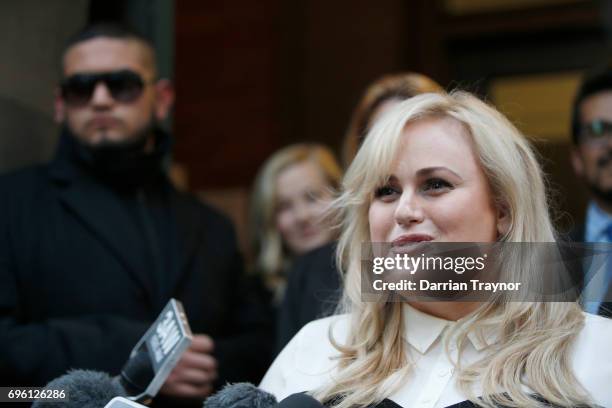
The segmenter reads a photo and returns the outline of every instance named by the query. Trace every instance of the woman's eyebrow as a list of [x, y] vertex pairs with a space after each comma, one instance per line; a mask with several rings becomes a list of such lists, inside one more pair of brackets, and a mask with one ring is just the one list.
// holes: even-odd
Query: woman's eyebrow
[[458, 174], [452, 170], [447, 167], [443, 166], [437, 166], [435, 167], [429, 167], [420, 169], [416, 172], [417, 176], [428, 176], [437, 171], [447, 171], [451, 173], [457, 177], [457, 178], [462, 179], [462, 177]]

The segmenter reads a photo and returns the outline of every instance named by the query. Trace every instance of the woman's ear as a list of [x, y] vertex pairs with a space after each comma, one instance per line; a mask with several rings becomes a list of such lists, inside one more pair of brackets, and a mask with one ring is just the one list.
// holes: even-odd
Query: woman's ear
[[508, 233], [511, 224], [511, 220], [509, 208], [506, 203], [501, 203], [497, 205], [497, 220], [496, 224], [497, 230], [497, 238], [501, 237]]

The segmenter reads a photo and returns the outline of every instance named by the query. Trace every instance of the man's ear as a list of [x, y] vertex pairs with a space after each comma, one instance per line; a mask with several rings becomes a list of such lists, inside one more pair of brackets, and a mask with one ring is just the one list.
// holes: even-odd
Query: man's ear
[[497, 205], [497, 220], [496, 224], [497, 230], [497, 236], [499, 237], [503, 236], [507, 234], [510, 228], [511, 224], [511, 217], [509, 208], [506, 203], [502, 203]]
[[570, 155], [570, 160], [575, 173], [581, 178], [584, 174], [584, 163], [578, 147], [575, 146], [571, 148]]
[[155, 83], [156, 100], [155, 113], [157, 121], [162, 121], [166, 119], [169, 114], [171, 109], [174, 102], [175, 95], [174, 88], [170, 80], [164, 79], [160, 79]]
[[66, 109], [65, 102], [61, 95], [61, 91], [59, 87], [56, 87], [54, 94], [54, 119], [57, 124], [63, 123], [66, 117]]

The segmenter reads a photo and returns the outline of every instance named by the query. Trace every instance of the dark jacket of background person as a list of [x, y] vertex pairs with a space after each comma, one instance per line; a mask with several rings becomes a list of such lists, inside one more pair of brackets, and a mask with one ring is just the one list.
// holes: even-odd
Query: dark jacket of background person
[[63, 135], [56, 158], [50, 164], [30, 168], [0, 177], [0, 385], [40, 386], [71, 368], [87, 368], [117, 374], [133, 347], [172, 296], [183, 302], [192, 330], [210, 335], [215, 342], [214, 354], [219, 364], [219, 385], [229, 381], [258, 381], [270, 362], [272, 329], [267, 306], [243, 278], [243, 267], [232, 225], [226, 218], [190, 196], [176, 191], [161, 172], [136, 190], [112, 188], [77, 163], [73, 138]]
[[335, 255], [336, 243], [330, 243], [297, 258], [288, 275], [288, 282], [284, 298], [279, 310], [277, 329], [277, 352], [281, 351], [284, 347], [303, 326], [313, 320], [333, 314], [341, 295], [341, 279], [334, 260]]
[[[586, 242], [586, 224], [580, 224], [575, 227], [569, 234], [569, 239], [574, 242], [579, 242], [581, 243]], [[597, 314], [605, 317], [612, 318], [612, 302], [602, 302], [598, 310]], [[580, 286], [584, 286], [584, 282], [582, 282]]]

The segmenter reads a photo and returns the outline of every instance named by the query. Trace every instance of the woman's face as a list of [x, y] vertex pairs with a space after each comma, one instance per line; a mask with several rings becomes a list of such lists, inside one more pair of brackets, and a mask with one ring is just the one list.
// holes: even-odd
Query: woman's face
[[286, 246], [293, 254], [298, 255], [320, 246], [332, 240], [332, 233], [328, 226], [320, 220], [331, 199], [330, 186], [322, 171], [311, 161], [304, 161], [285, 168], [279, 175], [276, 182], [277, 199], [276, 216], [276, 225]]
[[473, 150], [471, 140], [461, 123], [451, 118], [426, 118], [409, 124], [403, 132], [401, 148], [392, 167], [388, 183], [378, 188], [369, 209], [370, 236], [372, 242], [394, 242], [399, 245], [408, 245], [412, 242], [428, 241], [451, 242], [493, 242], [497, 236], [497, 214], [485, 175]]

